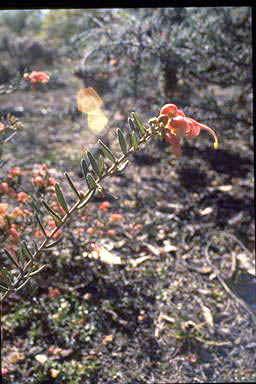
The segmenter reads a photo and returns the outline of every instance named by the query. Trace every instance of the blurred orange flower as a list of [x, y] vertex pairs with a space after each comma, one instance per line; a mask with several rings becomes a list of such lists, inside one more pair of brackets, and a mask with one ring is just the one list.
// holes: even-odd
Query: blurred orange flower
[[21, 173], [21, 168], [19, 167], [14, 167], [9, 170], [9, 174], [13, 177], [17, 176], [21, 176], [22, 172]]
[[48, 76], [45, 72], [39, 71], [33, 71], [30, 73], [25, 73], [23, 77], [26, 81], [30, 81], [32, 84], [33, 85], [36, 83], [48, 83], [49, 79], [50, 79], [49, 74]]
[[108, 201], [104, 201], [99, 205], [99, 209], [103, 212], [107, 210], [110, 206], [110, 203]]
[[119, 221], [123, 219], [123, 215], [117, 213], [113, 213], [110, 218], [111, 221]]
[[0, 123], [0, 132], [4, 130], [5, 129], [5, 125], [1, 122]]
[[0, 229], [3, 229], [5, 226], [6, 222], [4, 218], [4, 216], [0, 215]]
[[18, 201], [24, 203], [26, 202], [29, 196], [28, 197], [27, 193], [23, 192], [19, 192], [17, 196]]
[[0, 190], [2, 190], [2, 191], [7, 193], [9, 189], [8, 183], [4, 182], [0, 184]]
[[8, 204], [4, 203], [0, 203], [0, 215], [3, 216], [3, 217], [7, 215], [8, 211]]

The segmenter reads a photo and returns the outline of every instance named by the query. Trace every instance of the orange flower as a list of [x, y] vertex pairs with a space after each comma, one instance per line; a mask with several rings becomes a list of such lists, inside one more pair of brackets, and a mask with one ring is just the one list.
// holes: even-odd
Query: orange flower
[[14, 219], [20, 218], [24, 218], [26, 215], [24, 211], [22, 211], [24, 210], [18, 207], [15, 207], [12, 211], [10, 216]]
[[17, 231], [16, 226], [15, 224], [11, 224], [9, 231], [10, 236], [11, 236], [13, 241], [15, 242], [19, 241], [20, 237], [20, 233]]
[[22, 172], [21, 173], [21, 168], [19, 167], [14, 167], [10, 169], [9, 172], [12, 177], [19, 176], [21, 176]]
[[164, 139], [172, 145], [172, 152], [178, 157], [182, 155], [182, 152], [179, 140], [182, 136], [188, 139], [193, 138], [199, 135], [202, 129], [207, 130], [209, 134], [213, 136], [214, 140], [214, 148], [217, 149], [218, 147], [218, 139], [216, 134], [214, 130], [207, 126], [198, 122], [193, 119], [186, 116], [182, 110], [178, 109], [175, 104], [166, 104], [161, 108], [160, 115], [164, 115], [168, 117], [168, 121], [166, 126], [167, 132]]
[[95, 228], [91, 227], [90, 226], [87, 230], [87, 232], [89, 235], [93, 235], [95, 232]]
[[44, 186], [45, 182], [45, 181], [41, 176], [38, 176], [34, 177], [33, 181], [35, 185], [40, 186], [38, 187]]
[[17, 196], [18, 201], [24, 203], [27, 201], [28, 197], [28, 195], [24, 192], [19, 192]]
[[4, 192], [8, 193], [9, 188], [8, 183], [4, 182], [0, 184], [0, 190], [2, 190]]
[[34, 232], [35, 237], [38, 238], [42, 238], [43, 236], [42, 232], [38, 229], [37, 228]]
[[57, 182], [55, 178], [56, 177], [50, 176], [48, 179], [48, 185], [50, 185], [55, 186], [55, 185]]
[[123, 215], [117, 213], [113, 213], [110, 218], [111, 221], [119, 221], [123, 219]]
[[117, 232], [113, 229], [109, 229], [108, 231], [107, 229], [107, 234], [110, 236], [114, 236], [116, 233]]
[[3, 229], [4, 228], [6, 223], [4, 217], [5, 216], [0, 215], [0, 229]]
[[56, 224], [54, 220], [52, 219], [48, 220], [48, 223], [47, 223], [50, 228], [55, 228], [56, 226]]
[[33, 71], [30, 73], [25, 73], [23, 77], [26, 81], [30, 81], [32, 84], [33, 86], [36, 83], [48, 83], [48, 82], [50, 78], [45, 72], [37, 71]]
[[110, 206], [110, 203], [108, 201], [104, 201], [99, 205], [99, 209], [103, 212], [107, 210]]
[[0, 132], [4, 130], [5, 130], [6, 127], [5, 126], [1, 121], [0, 124]]
[[4, 217], [7, 215], [8, 211], [8, 204], [4, 203], [0, 203], [0, 215]]
[[52, 298], [59, 297], [61, 294], [60, 290], [57, 288], [48, 288], [48, 298]]

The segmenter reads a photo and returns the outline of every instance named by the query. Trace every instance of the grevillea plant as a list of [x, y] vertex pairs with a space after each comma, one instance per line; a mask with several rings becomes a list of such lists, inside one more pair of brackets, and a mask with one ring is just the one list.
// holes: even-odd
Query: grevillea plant
[[[179, 109], [173, 104], [167, 104], [160, 109], [160, 113], [157, 117], [150, 119], [145, 126], [134, 111], [128, 119], [129, 132], [126, 135], [121, 129], [117, 129], [117, 136], [122, 153], [120, 157], [114, 154], [112, 150], [100, 140], [98, 140], [98, 155], [93, 155], [91, 151], [87, 151], [85, 156], [81, 161], [81, 168], [88, 187], [86, 191], [79, 191], [68, 173], [64, 173], [68, 183], [76, 198], [75, 204], [69, 206], [60, 185], [56, 182], [55, 187], [56, 198], [62, 209], [62, 215], [54, 209], [43, 199], [42, 204], [47, 212], [55, 222], [55, 226], [52, 231], [48, 233], [38, 213], [33, 214], [43, 237], [41, 245], [34, 243], [34, 249], [31, 249], [25, 241], [21, 241], [19, 256], [15, 256], [8, 250], [4, 248], [4, 253], [10, 260], [16, 269], [15, 273], [2, 269], [0, 272], [0, 290], [2, 291], [1, 302], [7, 298], [10, 294], [21, 289], [36, 275], [40, 273], [46, 266], [45, 264], [39, 266], [37, 261], [40, 254], [52, 248], [62, 240], [62, 236], [56, 239], [56, 235], [62, 226], [69, 220], [73, 213], [85, 207], [90, 202], [97, 191], [104, 193], [104, 188], [102, 183], [105, 178], [114, 175], [115, 173], [124, 171], [129, 161], [129, 155], [139, 150], [143, 145], [148, 144], [151, 138], [156, 137], [160, 137], [170, 143], [173, 154], [177, 156], [181, 155], [180, 139], [182, 136], [186, 138], [192, 138], [198, 136], [201, 129], [207, 130], [215, 139], [214, 147], [218, 148], [218, 140], [214, 131], [210, 128], [188, 117]], [[24, 78], [32, 83], [33, 87], [38, 82], [48, 82], [49, 76], [42, 72], [33, 71], [31, 74], [26, 74]]]

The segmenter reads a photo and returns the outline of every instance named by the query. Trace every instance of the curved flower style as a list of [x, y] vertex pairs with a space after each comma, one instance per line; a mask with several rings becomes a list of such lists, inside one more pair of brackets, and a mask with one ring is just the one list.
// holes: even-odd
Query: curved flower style
[[178, 157], [182, 156], [182, 152], [179, 140], [182, 137], [189, 138], [187, 139], [193, 138], [199, 135], [202, 129], [207, 130], [209, 134], [213, 136], [214, 140], [214, 148], [217, 149], [218, 147], [218, 139], [215, 131], [211, 128], [194, 120], [194, 119], [187, 117], [182, 110], [178, 109], [175, 104], [166, 104], [161, 108], [160, 115], [164, 115], [168, 117], [168, 121], [166, 126], [167, 132], [164, 139], [172, 145], [172, 152]]

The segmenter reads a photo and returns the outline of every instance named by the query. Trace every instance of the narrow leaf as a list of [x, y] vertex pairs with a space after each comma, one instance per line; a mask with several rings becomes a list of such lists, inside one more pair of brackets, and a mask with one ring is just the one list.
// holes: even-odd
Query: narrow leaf
[[15, 289], [15, 291], [19, 291], [21, 289], [30, 281], [31, 277], [30, 277], [26, 279], [19, 287]]
[[38, 224], [45, 237], [48, 238], [48, 236], [39, 217], [37, 213], [35, 213], [35, 217]]
[[145, 133], [145, 129], [141, 121], [138, 117], [135, 112], [132, 112], [132, 115], [135, 121], [135, 123], [139, 130], [142, 137]]
[[118, 172], [122, 172], [127, 166], [129, 164], [129, 160], [127, 160], [122, 164], [120, 164], [118, 168]]
[[83, 160], [82, 158], [81, 162], [81, 166], [83, 173], [85, 179], [89, 171], [87, 164], [84, 158]]
[[8, 287], [12, 285], [12, 276], [9, 271], [5, 268], [2, 268], [0, 269], [1, 273], [1, 284], [4, 285]]
[[49, 244], [44, 246], [43, 249], [43, 250], [48, 249], [55, 246], [56, 245], [60, 242], [62, 241], [63, 237], [62, 235], [60, 238], [59, 238], [55, 241]]
[[68, 174], [69, 173], [64, 172], [65, 177], [66, 177], [68, 182], [70, 186], [73, 190], [75, 194], [76, 194], [79, 199], [81, 199], [81, 197], [71, 178]]
[[117, 130], [118, 136], [119, 144], [124, 155], [128, 154], [127, 153], [127, 145], [125, 137], [122, 131], [118, 128]]
[[129, 117], [128, 119], [128, 123], [131, 133], [133, 132], [137, 132], [139, 133], [137, 128], [132, 119], [132, 118]]
[[51, 208], [50, 207], [43, 199], [42, 202], [42, 203], [46, 209], [53, 217], [57, 222], [57, 223], [61, 223], [62, 221], [62, 220], [55, 211]]
[[30, 273], [29, 276], [30, 277], [34, 276], [42, 271], [47, 265], [43, 265], [36, 270]]
[[113, 154], [111, 150], [99, 139], [98, 141], [98, 145], [99, 144], [104, 155], [113, 162], [115, 163], [116, 161], [116, 159]]
[[96, 189], [91, 189], [93, 190], [87, 191], [86, 195], [87, 194], [86, 198], [76, 207], [79, 209], [85, 206], [93, 197], [96, 191]]
[[86, 179], [88, 186], [89, 189], [97, 189], [98, 187], [98, 186], [95, 181], [95, 180], [91, 174], [89, 173], [86, 178]]
[[66, 213], [68, 213], [69, 212], [68, 207], [63, 194], [57, 182], [55, 185], [55, 190], [57, 198], [57, 199], [59, 203]]
[[25, 241], [22, 241], [21, 244], [21, 251], [23, 255], [24, 259], [28, 259], [31, 260], [29, 259], [33, 260], [33, 256], [29, 249], [28, 249], [27, 245]]
[[131, 137], [131, 143], [134, 150], [134, 151], [138, 151], [137, 150], [139, 146], [139, 143], [135, 132], [132, 132]]
[[87, 155], [89, 159], [90, 163], [95, 174], [95, 175], [99, 177], [100, 175], [100, 173], [98, 165], [96, 160], [90, 151], [87, 151]]
[[4, 249], [4, 250], [6, 254], [15, 266], [19, 269], [21, 268], [21, 267], [18, 262], [12, 254], [6, 249]]
[[100, 174], [99, 176], [101, 177], [103, 175], [105, 167], [104, 161], [104, 157], [100, 154], [98, 160], [98, 165]]
[[6, 287], [1, 284], [0, 285], [0, 291], [5, 292], [7, 292], [8, 291], [8, 287]]

